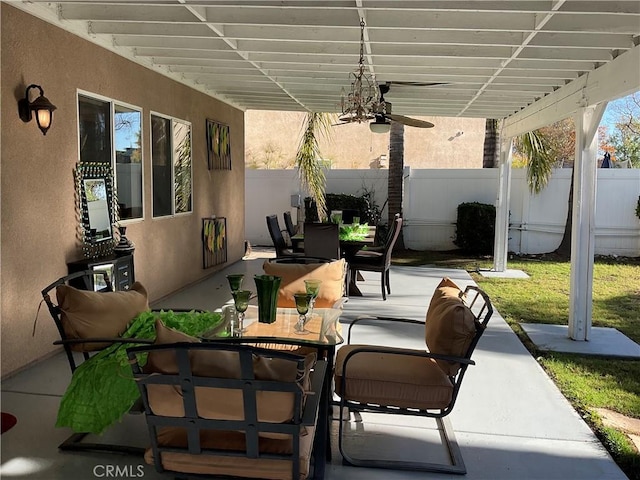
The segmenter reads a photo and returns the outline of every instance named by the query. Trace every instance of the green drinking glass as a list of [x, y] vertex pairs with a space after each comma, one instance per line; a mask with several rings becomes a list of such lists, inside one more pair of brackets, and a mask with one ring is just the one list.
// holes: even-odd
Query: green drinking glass
[[232, 292], [235, 292], [241, 289], [244, 276], [244, 274], [230, 274], [226, 276], [226, 277], [228, 281], [230, 288]]
[[298, 293], [294, 294], [296, 309], [299, 315], [299, 319], [294, 328], [295, 332], [299, 334], [306, 334], [311, 333], [305, 329], [306, 315], [308, 313], [312, 295], [305, 292], [306, 293]]
[[320, 288], [322, 281], [317, 279], [307, 279], [309, 280], [304, 280], [306, 293], [311, 295], [312, 297], [310, 301], [309, 310], [309, 316], [313, 315], [314, 304], [315, 306], [315, 301], [319, 293]]
[[243, 324], [245, 316], [245, 313], [248, 307], [252, 292], [248, 290], [238, 290], [232, 293], [238, 317], [238, 327], [237, 332], [242, 333], [247, 332]]

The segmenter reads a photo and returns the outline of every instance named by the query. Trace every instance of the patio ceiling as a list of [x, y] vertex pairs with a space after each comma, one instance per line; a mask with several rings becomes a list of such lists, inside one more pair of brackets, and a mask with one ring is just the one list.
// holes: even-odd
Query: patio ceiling
[[632, 49], [640, 49], [640, 1], [601, 0], [441, 1], [355, 0], [313, 1], [236, 0], [232, 1], [174, 0], [67, 1], [53, 2], [33, 1], [10, 3], [133, 60], [242, 109], [338, 111], [341, 88], [350, 86], [348, 75], [358, 64], [361, 17], [365, 19], [365, 61], [377, 82], [446, 82], [442, 86], [424, 87], [394, 85], [386, 98], [393, 103], [394, 113], [410, 115], [495, 118], [508, 117]]

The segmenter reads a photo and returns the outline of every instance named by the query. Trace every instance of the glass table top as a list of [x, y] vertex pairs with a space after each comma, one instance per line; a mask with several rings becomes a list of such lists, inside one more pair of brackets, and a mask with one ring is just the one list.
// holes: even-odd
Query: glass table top
[[[271, 324], [258, 322], [258, 306], [250, 305], [245, 314], [244, 324], [245, 332], [241, 334], [234, 330], [228, 323], [223, 331], [203, 335], [203, 339], [221, 339], [228, 338], [257, 339], [264, 340], [273, 339], [292, 340], [296, 342], [318, 345], [337, 345], [342, 343], [343, 339], [340, 334], [341, 326], [338, 321], [343, 310], [328, 308], [314, 308], [312, 315], [308, 316], [305, 326], [306, 334], [300, 334], [294, 329], [299, 317], [299, 315], [295, 308], [278, 308], [275, 322]], [[222, 308], [223, 317], [227, 319], [226, 309], [233, 306], [229, 305]]]

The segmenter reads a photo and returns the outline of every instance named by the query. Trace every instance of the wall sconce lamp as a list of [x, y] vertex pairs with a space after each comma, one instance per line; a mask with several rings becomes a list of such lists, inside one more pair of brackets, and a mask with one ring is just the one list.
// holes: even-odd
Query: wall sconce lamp
[[[25, 123], [31, 121], [32, 113], [35, 113], [36, 123], [45, 136], [50, 127], [52, 122], [53, 112], [56, 108], [44, 95], [42, 87], [38, 85], [32, 84], [27, 87], [25, 94], [25, 98], [18, 101], [19, 115], [20, 117]], [[37, 88], [41, 94], [34, 101], [30, 102], [29, 99], [29, 91], [33, 88]]]

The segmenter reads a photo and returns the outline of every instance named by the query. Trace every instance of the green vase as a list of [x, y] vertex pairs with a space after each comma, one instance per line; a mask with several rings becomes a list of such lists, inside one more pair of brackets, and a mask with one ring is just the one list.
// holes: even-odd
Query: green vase
[[255, 279], [258, 301], [258, 321], [262, 323], [274, 323], [276, 319], [278, 295], [278, 293], [281, 281], [281, 277], [269, 275], [257, 275], [253, 278]]

